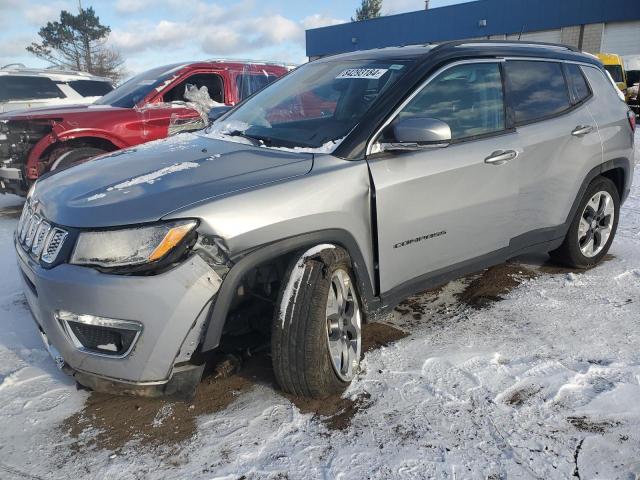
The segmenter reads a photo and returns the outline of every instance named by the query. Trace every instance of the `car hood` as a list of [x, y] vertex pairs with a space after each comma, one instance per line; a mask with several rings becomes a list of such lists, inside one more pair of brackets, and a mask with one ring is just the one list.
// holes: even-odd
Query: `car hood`
[[108, 105], [82, 104], [73, 104], [69, 105], [63, 105], [44, 107], [40, 107], [10, 111], [4, 113], [0, 115], [0, 119], [7, 120], [28, 120], [36, 118], [64, 118], [65, 115], [74, 114], [80, 114], [88, 112], [95, 113], [118, 110], [122, 110], [121, 108]]
[[212, 139], [200, 134], [184, 133], [176, 136], [101, 156], [80, 165], [45, 176], [37, 182], [32, 194], [32, 202], [43, 216], [52, 222], [64, 226], [82, 228], [108, 227], [156, 221], [175, 210], [206, 199], [308, 173], [313, 165], [313, 154], [289, 152]]

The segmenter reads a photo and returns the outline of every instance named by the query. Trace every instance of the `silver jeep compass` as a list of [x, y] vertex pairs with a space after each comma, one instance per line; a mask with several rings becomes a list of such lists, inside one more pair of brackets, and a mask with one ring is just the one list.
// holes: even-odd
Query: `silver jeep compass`
[[633, 133], [636, 122], [606, 71], [595, 58], [563, 46], [512, 42], [456, 42], [434, 46], [391, 48], [339, 55], [305, 64], [226, 113], [207, 129], [109, 154], [38, 180], [30, 193], [14, 237], [25, 293], [43, 339], [60, 366], [84, 385], [97, 390], [146, 395], [193, 394], [211, 352], [229, 352], [244, 339], [260, 337], [270, 345], [274, 371], [281, 388], [296, 395], [320, 397], [342, 391], [358, 373], [362, 341], [361, 326], [415, 293], [528, 252], [549, 252], [555, 261], [581, 269], [597, 264], [608, 251], [616, 232], [620, 206], [628, 194], [633, 172]]

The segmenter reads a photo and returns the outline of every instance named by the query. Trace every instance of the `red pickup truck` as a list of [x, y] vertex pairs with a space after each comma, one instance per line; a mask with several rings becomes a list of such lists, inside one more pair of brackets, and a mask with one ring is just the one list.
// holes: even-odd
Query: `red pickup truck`
[[288, 67], [282, 64], [233, 61], [205, 61], [171, 65], [155, 68], [134, 77], [92, 104], [11, 112], [0, 116], [0, 192], [25, 195], [32, 183], [42, 174], [60, 168], [64, 168], [104, 153], [162, 138], [180, 131], [204, 128], [207, 123], [207, 112], [211, 107], [232, 106], [289, 71]]

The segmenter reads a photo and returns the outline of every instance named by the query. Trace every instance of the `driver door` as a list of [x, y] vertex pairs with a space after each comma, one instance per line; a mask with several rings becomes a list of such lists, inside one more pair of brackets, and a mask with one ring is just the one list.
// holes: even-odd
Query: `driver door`
[[518, 191], [518, 155], [521, 150], [516, 134], [507, 129], [500, 61], [478, 61], [450, 65], [438, 73], [404, 105], [377, 141], [383, 143], [394, 141], [393, 128], [397, 121], [411, 117], [434, 118], [445, 122], [451, 127], [452, 141], [446, 148], [428, 147], [413, 151], [383, 151], [367, 158], [375, 188], [378, 235], [380, 286], [383, 293], [401, 286], [405, 287], [425, 274], [436, 275], [471, 263], [508, 246], [513, 233]]

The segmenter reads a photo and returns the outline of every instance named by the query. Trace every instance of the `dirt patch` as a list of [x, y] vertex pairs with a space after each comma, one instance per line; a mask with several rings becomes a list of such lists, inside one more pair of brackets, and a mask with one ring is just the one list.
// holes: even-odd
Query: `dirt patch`
[[198, 416], [213, 413], [224, 409], [243, 392], [250, 388], [252, 384], [250, 380], [238, 374], [227, 378], [219, 379], [206, 378], [199, 386], [194, 399], [190, 402], [173, 401], [166, 399], [152, 399], [112, 395], [92, 392], [81, 411], [68, 418], [62, 425], [62, 429], [70, 434], [73, 440], [72, 449], [78, 452], [94, 447], [102, 448], [117, 452], [129, 441], [135, 441], [144, 446], [175, 445], [192, 437], [196, 430], [196, 420]]
[[[189, 402], [121, 396], [92, 392], [86, 402], [83, 409], [63, 422], [61, 429], [72, 437], [72, 449], [76, 454], [90, 448], [101, 448], [118, 453], [130, 440], [147, 447], [175, 446], [191, 438], [197, 430], [197, 418], [202, 415], [211, 414], [225, 409], [240, 395], [258, 384], [266, 386], [289, 400], [304, 413], [310, 413], [329, 428], [340, 430], [347, 428], [355, 414], [370, 405], [369, 394], [365, 393], [354, 399], [343, 398], [335, 396], [320, 400], [314, 399], [302, 399], [282, 393], [277, 386], [271, 365], [271, 359], [266, 352], [245, 359], [240, 372], [232, 373], [223, 360], [199, 385], [194, 399]], [[363, 351], [367, 352], [387, 345], [408, 335], [397, 329], [379, 322], [363, 326]], [[222, 378], [216, 378], [216, 373], [223, 373]]]
[[590, 433], [601, 434], [605, 433], [610, 428], [620, 425], [621, 422], [604, 420], [597, 421], [585, 416], [571, 416], [567, 417], [567, 421], [578, 430], [585, 431]]
[[408, 336], [408, 333], [386, 324], [378, 322], [363, 325], [363, 341], [362, 350], [363, 354], [370, 351], [381, 347], [385, 347], [396, 341]]
[[529, 399], [535, 395], [542, 390], [542, 387], [535, 385], [532, 385], [516, 390], [508, 395], [504, 398], [504, 402], [509, 405], [515, 406], [517, 407], [522, 405]]
[[474, 278], [462, 292], [456, 296], [460, 301], [473, 308], [478, 309], [484, 308], [495, 302], [503, 300], [505, 295], [517, 287], [524, 281], [533, 278], [537, 276], [536, 272], [523, 265], [512, 263], [504, 263], [490, 268]]
[[606, 254], [603, 258], [599, 264], [589, 268], [585, 269], [580, 269], [561, 266], [555, 264], [550, 262], [545, 263], [539, 267], [539, 272], [549, 274], [555, 274], [582, 273], [596, 267], [602, 263], [610, 261], [616, 258], [613, 254]]
[[289, 395], [284, 395], [304, 414], [312, 413], [315, 419], [319, 420], [332, 430], [343, 430], [349, 427], [353, 418], [358, 412], [366, 409], [371, 403], [369, 393], [364, 392], [354, 399], [342, 398], [336, 395], [323, 399], [307, 399], [294, 397]]
[[439, 296], [446, 285], [446, 284], [435, 288], [427, 290], [415, 296], [409, 298], [401, 302], [394, 310], [402, 315], [411, 315], [414, 320], [421, 320], [423, 316], [427, 312], [429, 304], [438, 300]]

